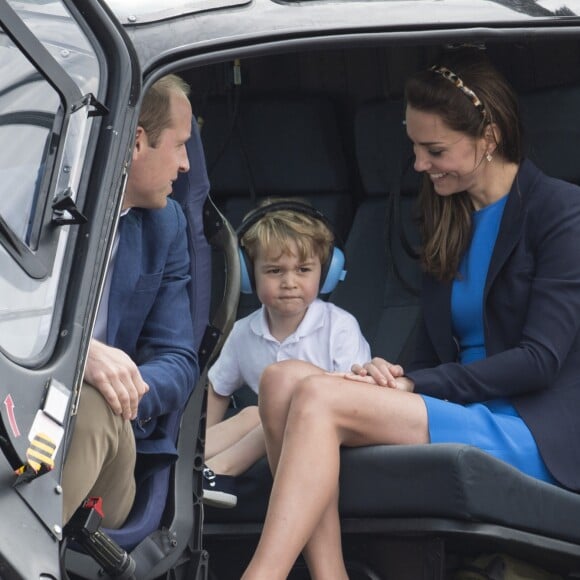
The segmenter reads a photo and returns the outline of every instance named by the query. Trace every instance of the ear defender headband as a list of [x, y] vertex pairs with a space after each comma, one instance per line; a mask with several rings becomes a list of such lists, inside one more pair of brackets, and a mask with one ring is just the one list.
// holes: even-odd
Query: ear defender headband
[[[281, 201], [272, 203], [254, 210], [246, 217], [236, 232], [240, 242], [246, 232], [266, 215], [282, 210], [289, 210], [309, 216], [321, 221], [333, 233], [334, 241], [330, 249], [328, 259], [322, 264], [319, 294], [327, 294], [332, 292], [338, 283], [345, 278], [346, 272], [344, 268], [345, 259], [343, 251], [337, 247], [338, 239], [330, 222], [320, 211], [304, 203], [289, 201]], [[239, 250], [241, 277], [241, 293], [250, 294], [255, 291], [255, 284], [254, 269], [252, 261], [243, 247], [239, 244]]]

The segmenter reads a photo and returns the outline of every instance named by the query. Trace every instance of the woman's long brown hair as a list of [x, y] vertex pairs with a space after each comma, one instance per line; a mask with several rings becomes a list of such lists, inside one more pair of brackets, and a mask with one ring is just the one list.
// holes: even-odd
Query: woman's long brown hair
[[[421, 71], [408, 78], [405, 89], [406, 104], [416, 110], [438, 115], [449, 129], [463, 133], [473, 139], [481, 138], [489, 124], [494, 123], [499, 138], [494, 155], [508, 162], [521, 163], [521, 128], [516, 95], [501, 75], [488, 60], [483, 51], [476, 49], [462, 49], [448, 55], [436, 64], [446, 67], [458, 76], [477, 96], [485, 109], [484, 113], [452, 82], [430, 69]], [[463, 192], [447, 197], [437, 195], [429, 178], [424, 176], [419, 198], [421, 235], [422, 239], [421, 260], [423, 268], [439, 280], [450, 281], [456, 278], [460, 261], [470, 242], [471, 234], [473, 205], [467, 193]]]

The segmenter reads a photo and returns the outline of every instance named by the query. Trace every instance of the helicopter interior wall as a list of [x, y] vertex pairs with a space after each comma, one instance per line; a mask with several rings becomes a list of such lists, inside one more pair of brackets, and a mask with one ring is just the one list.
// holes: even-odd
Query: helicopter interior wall
[[[241, 60], [239, 93], [244, 97], [324, 95], [332, 99], [339, 112], [345, 137], [352, 132], [351, 118], [360, 103], [377, 99], [401, 97], [406, 76], [412, 71], [432, 63], [442, 46], [429, 46], [349, 48], [286, 53]], [[556, 39], [543, 39], [502, 42], [498, 41], [485, 43], [486, 50], [496, 65], [506, 76], [518, 92], [525, 93], [540, 89], [574, 84], [580, 82], [580, 41], [569, 36]], [[192, 102], [197, 115], [204, 117], [206, 103], [216, 98], [232, 96], [234, 85], [233, 61], [188, 70], [183, 74], [192, 85]]]
[[[400, 171], [399, 166], [407, 168], [401, 187], [402, 192], [412, 197], [416, 192], [417, 177], [410, 169], [412, 154], [405, 136], [384, 131], [365, 116], [381, 114], [371, 111], [401, 99], [405, 78], [412, 71], [426, 66], [434, 60], [441, 46], [428, 46], [353, 48], [281, 54], [227, 62], [190, 70], [184, 74], [192, 86], [192, 105], [200, 122], [213, 200], [235, 228], [260, 198], [273, 195], [296, 196], [308, 199], [332, 221], [344, 243], [348, 245], [359, 208], [372, 197], [372, 203], [385, 204], [392, 185], [391, 176], [382, 183], [377, 176], [385, 171], [391, 175]], [[485, 49], [522, 97], [522, 108], [538, 154], [532, 157], [547, 173], [580, 182], [573, 150], [568, 146], [566, 163], [560, 158], [562, 152], [553, 145], [559, 137], [551, 123], [551, 114], [559, 117], [559, 128], [569, 132], [573, 126], [567, 117], [580, 79], [580, 41], [567, 37], [562, 39], [488, 43]], [[238, 318], [259, 306], [255, 296], [241, 296]], [[343, 307], [357, 306], [356, 297], [343, 302], [348, 289], [340, 284], [335, 297]], [[411, 223], [412, 201], [407, 198], [401, 220]], [[560, 109], [552, 103], [567, 92], [567, 102]], [[568, 136], [562, 136], [561, 145], [571, 142]], [[218, 264], [216, 277], [219, 281], [222, 268]], [[414, 280], [417, 274], [409, 272], [410, 279]]]
[[[271, 102], [298, 101], [313, 97], [326, 100], [336, 118], [336, 134], [331, 137], [339, 141], [345, 171], [346, 187], [353, 204], [342, 210], [353, 214], [349, 217], [336, 216], [347, 230], [357, 206], [367, 197], [356, 158], [355, 117], [360, 108], [370, 102], [401, 98], [405, 79], [409, 73], [433, 62], [441, 46], [387, 47], [351, 48], [286, 53], [241, 60], [237, 69], [234, 62], [230, 61], [187, 71], [184, 75], [191, 84], [193, 110], [202, 123], [202, 138], [206, 144], [214, 138], [216, 117], [231, 119], [242, 114], [246, 103], [267, 99]], [[569, 87], [580, 83], [580, 41], [566, 36], [561, 39], [486, 43], [486, 49], [494, 62], [521, 95], [551, 88]], [[272, 195], [272, 191], [253, 191], [248, 174], [260, 170], [248, 165], [247, 159], [238, 162], [247, 165], [245, 178], [241, 173], [238, 191], [222, 187], [224, 166], [219, 163], [229, 142], [241, 138], [233, 131], [223, 133], [224, 142], [205, 149], [211, 186], [211, 195], [220, 209], [225, 209], [226, 218], [232, 216], [234, 228], [239, 224], [243, 204], [230, 213], [225, 205], [233, 198]], [[278, 139], [273, 126], [270, 145], [274, 148]], [[244, 125], [243, 131], [248, 137], [254, 129]], [[240, 147], [240, 160], [245, 152]]]
[[[324, 210], [340, 212], [330, 217], [347, 225], [345, 235], [347, 266], [365, 260], [359, 274], [347, 278], [329, 298], [355, 313], [374, 351], [387, 356], [396, 349], [408, 350], [418, 310], [416, 296], [385, 268], [370, 268], [368, 263], [386, 264], [385, 237], [375, 235], [386, 222], [381, 220], [387, 209], [389, 186], [376, 186], [360, 153], [380, 146], [389, 153], [382, 162], [398, 168], [404, 165], [398, 157], [404, 150], [398, 138], [375, 127], [375, 136], [370, 135], [375, 111], [400, 101], [407, 73], [430, 64], [441, 48], [435, 46], [397, 47], [392, 46], [281, 54], [240, 61], [240, 71], [232, 61], [188, 71], [185, 76], [192, 86], [193, 111], [202, 119], [202, 138], [206, 150], [212, 198], [234, 225], [257, 200], [273, 192], [260, 188], [263, 171], [259, 161], [277, 163], [276, 151], [288, 156], [288, 139], [274, 130], [285, 123], [265, 123], [260, 136], [256, 137], [258, 122], [234, 130], [233, 119], [257, 118], [247, 113], [258, 102], [279, 105], [280, 116], [297, 119], [296, 102], [316, 110], [325, 102], [332, 113], [302, 129], [294, 141], [291, 179], [303, 160], [305, 168], [311, 157], [308, 151], [315, 130], [334, 135], [327, 162], [345, 168], [343, 179], [335, 180], [324, 192], [302, 189], [295, 194], [324, 202]], [[496, 42], [486, 45], [489, 55], [519, 93], [532, 158], [550, 174], [580, 183], [580, 165], [574, 160], [580, 147], [578, 108], [580, 101], [580, 41], [569, 38]], [[221, 551], [231, 556], [230, 571], [243, 564], [259, 531], [270, 483], [265, 464], [255, 466], [244, 480], [235, 510], [205, 510], [206, 543], [213, 561], [220, 560]], [[413, 239], [413, 202], [415, 190], [401, 182], [401, 217]], [[364, 536], [364, 518], [345, 542], [348, 551], [364, 550], [354, 536]], [[383, 347], [386, 329], [405, 328], [397, 343]], [[418, 266], [408, 259], [403, 274], [407, 280], [416, 281]], [[426, 552], [425, 560], [440, 554], [440, 545], [419, 544]], [[379, 567], [390, 574], [399, 559], [395, 556]], [[258, 304], [241, 300], [239, 317]], [[258, 149], [240, 147], [240, 138], [248, 144], [262, 143], [264, 158]], [[226, 185], [222, 173], [236, 174], [240, 182]], [[381, 271], [384, 278], [363, 279], [364, 273]], [[231, 134], [223, 133], [224, 119], [230, 119]], [[330, 176], [340, 173], [340, 167], [324, 168]], [[345, 194], [351, 202], [332, 204], [331, 200], [344, 199]], [[233, 166], [235, 155], [241, 156], [237, 172]], [[211, 134], [220, 121], [222, 126], [220, 135]], [[241, 73], [241, 85], [233, 84], [236, 73]], [[400, 574], [388, 577], [413, 578], [418, 576]], [[231, 577], [214, 569], [217, 578]], [[490, 542], [496, 549], [503, 546], [494, 539]], [[240, 547], [238, 556], [231, 548], [235, 543]], [[393, 253], [403, 253], [399, 244]]]

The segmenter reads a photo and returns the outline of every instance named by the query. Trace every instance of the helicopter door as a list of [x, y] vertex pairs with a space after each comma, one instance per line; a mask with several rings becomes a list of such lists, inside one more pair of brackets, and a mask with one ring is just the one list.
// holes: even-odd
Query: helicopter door
[[64, 454], [107, 258], [115, 228], [136, 118], [134, 104], [139, 95], [138, 66], [122, 29], [95, 0], [82, 2], [82, 14], [69, 0], [44, 0], [36, 2], [0, 1], [0, 514], [0, 577], [5, 578], [60, 578], [59, 550], [62, 528], [62, 490], [59, 484]]

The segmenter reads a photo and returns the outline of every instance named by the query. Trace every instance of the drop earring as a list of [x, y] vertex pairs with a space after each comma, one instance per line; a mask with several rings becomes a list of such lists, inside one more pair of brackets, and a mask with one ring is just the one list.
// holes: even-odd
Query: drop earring
[[486, 153], [486, 158], [488, 162], [491, 162], [493, 158], [493, 157], [490, 152]]

